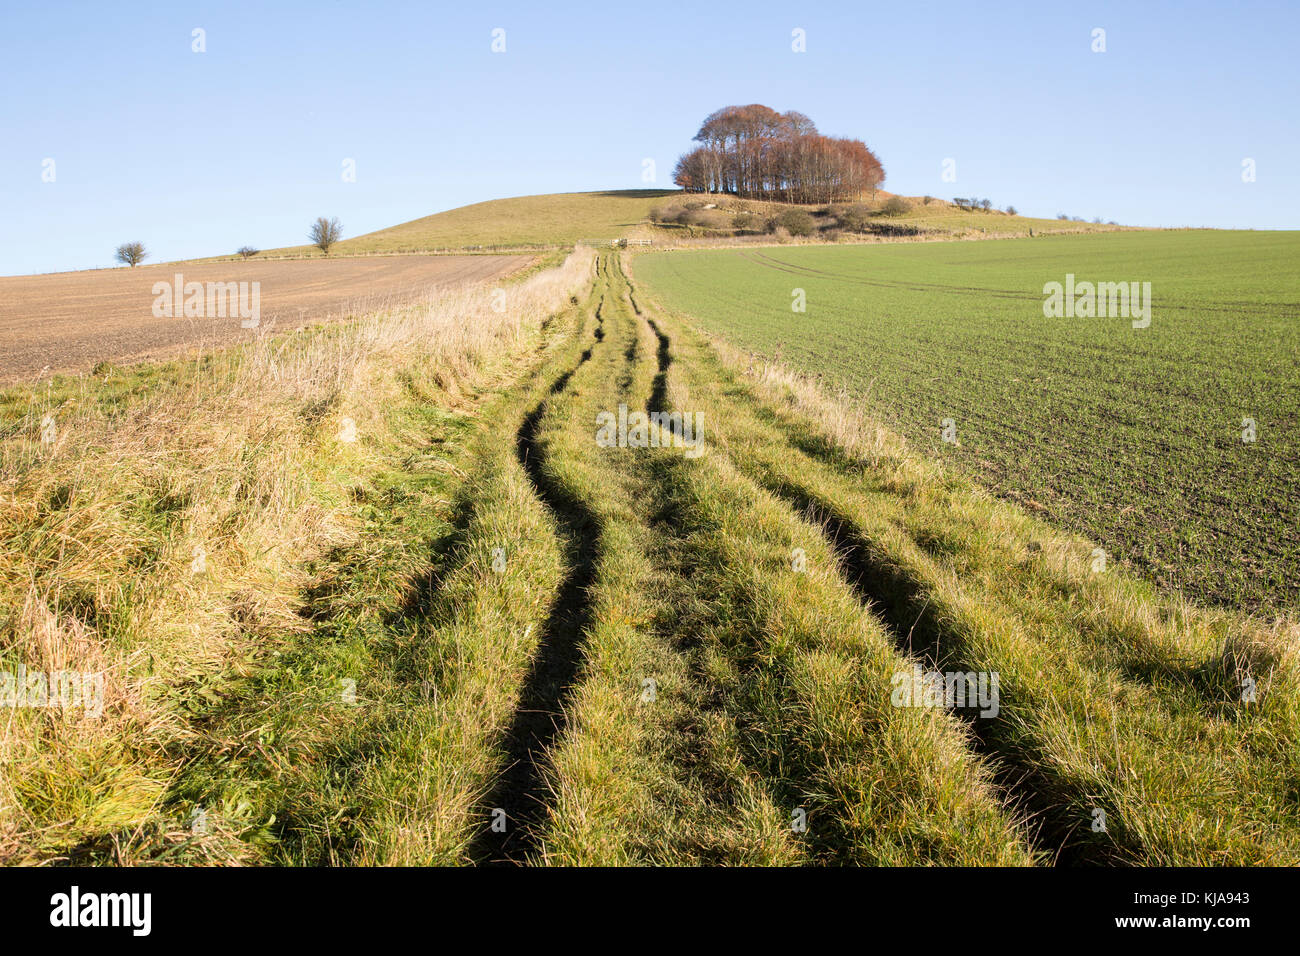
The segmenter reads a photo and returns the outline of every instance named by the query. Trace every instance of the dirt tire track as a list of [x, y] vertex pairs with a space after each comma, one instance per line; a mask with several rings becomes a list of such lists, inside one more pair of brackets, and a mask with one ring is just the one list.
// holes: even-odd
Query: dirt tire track
[[583, 658], [582, 645], [593, 611], [589, 593], [595, 581], [601, 525], [599, 518], [561, 484], [547, 474], [547, 452], [538, 437], [552, 399], [567, 388], [573, 376], [591, 359], [595, 348], [605, 340], [602, 293], [594, 314], [598, 322], [593, 334], [596, 344], [583, 350], [577, 363], [553, 382], [545, 396], [526, 416], [516, 434], [516, 454], [539, 500], [549, 509], [558, 527], [567, 568], [541, 632], [536, 652], [523, 684], [513, 721], [503, 737], [507, 763], [483, 805], [487, 810], [505, 809], [507, 825], [500, 833], [485, 825], [471, 850], [471, 857], [485, 864], [523, 864], [537, 852], [546, 809], [548, 755], [567, 725], [567, 702], [577, 680]]

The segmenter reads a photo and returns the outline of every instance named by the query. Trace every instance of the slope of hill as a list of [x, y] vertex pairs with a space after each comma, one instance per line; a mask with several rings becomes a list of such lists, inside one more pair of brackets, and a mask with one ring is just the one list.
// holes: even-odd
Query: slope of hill
[[[627, 190], [550, 194], [499, 199], [451, 209], [339, 242], [332, 255], [502, 247], [570, 245], [582, 239], [612, 239], [626, 234], [632, 228], [647, 219], [651, 208], [678, 194], [677, 190]], [[266, 255], [321, 255], [312, 246], [302, 246], [269, 251]]]
[[[740, 199], [736, 197], [685, 193], [678, 190], [612, 190], [514, 197], [478, 203], [441, 212], [339, 242], [332, 250], [332, 256], [470, 250], [494, 251], [523, 248], [567, 246], [583, 239], [650, 238], [662, 241], [699, 238], [725, 238], [736, 233], [731, 217], [740, 210], [752, 210], [760, 220], [793, 208], [819, 213], [826, 207]], [[1027, 235], [1031, 228], [1035, 233], [1095, 231], [1117, 228], [1100, 224], [1013, 216], [1001, 211], [963, 211], [946, 200], [904, 196], [911, 209], [896, 217], [877, 216], [873, 220], [892, 229], [942, 237]], [[695, 207], [712, 215], [714, 221], [706, 227], [651, 222], [652, 211]], [[310, 245], [267, 250], [262, 256], [320, 257], [321, 253]], [[894, 194], [881, 191], [867, 205], [878, 211]]]
[[761, 236], [769, 231], [764, 224], [794, 209], [811, 214], [815, 240], [851, 241], [865, 237], [880, 238], [966, 238], [1024, 236], [1031, 234], [1097, 232], [1125, 227], [1067, 219], [1045, 219], [1022, 216], [994, 208], [988, 210], [959, 207], [956, 203], [933, 197], [909, 197], [878, 190], [875, 195], [858, 203], [798, 204], [702, 194], [679, 194], [660, 205], [654, 231], [678, 238], [724, 238], [730, 235]]

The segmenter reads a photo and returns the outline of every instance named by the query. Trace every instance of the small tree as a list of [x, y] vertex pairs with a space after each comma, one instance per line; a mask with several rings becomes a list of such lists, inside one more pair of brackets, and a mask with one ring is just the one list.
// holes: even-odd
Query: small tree
[[237, 254], [246, 260], [258, 254], [261, 251], [250, 246], [243, 246], [237, 250]]
[[1018, 215], [1018, 211], [1014, 205], [1009, 205], [1006, 210], [1007, 214], [1014, 216]]
[[990, 210], [992, 206], [991, 199], [985, 198], [981, 200], [980, 204], [986, 212]]
[[313, 245], [320, 249], [325, 255], [329, 255], [329, 250], [332, 245], [339, 241], [341, 234], [341, 226], [337, 218], [326, 219], [325, 217], [319, 217], [312, 225], [309, 231], [309, 237]]
[[148, 254], [142, 242], [135, 241], [123, 244], [117, 247], [115, 255], [117, 260], [131, 267], [136, 266], [146, 258]]

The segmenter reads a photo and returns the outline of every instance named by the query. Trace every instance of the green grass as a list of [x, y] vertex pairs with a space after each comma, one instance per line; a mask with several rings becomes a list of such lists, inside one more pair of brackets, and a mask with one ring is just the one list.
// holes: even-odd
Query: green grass
[[800, 851], [781, 812], [761, 783], [745, 772], [734, 722], [710, 705], [709, 690], [698, 682], [673, 625], [674, 605], [682, 600], [681, 578], [665, 566], [665, 534], [651, 527], [656, 490], [645, 474], [625, 466], [593, 443], [585, 423], [601, 408], [642, 401], [652, 388], [654, 344], [646, 325], [634, 321], [611, 258], [604, 255], [593, 300], [600, 306], [599, 337], [560, 393], [548, 399], [537, 435], [537, 476], [556, 501], [572, 502], [587, 518], [587, 539], [593, 562], [589, 585], [589, 621], [580, 638], [581, 666], [567, 699], [565, 730], [545, 757], [548, 804], [533, 858], [552, 865], [787, 864], [800, 862]]
[[[1157, 583], [1207, 601], [1270, 611], [1295, 606], [1300, 594], [1300, 437], [1293, 426], [1300, 414], [1300, 277], [1292, 266], [1300, 254], [1300, 236], [1288, 233], [1230, 233], [1191, 231], [1016, 239], [993, 242], [674, 252], [639, 257], [637, 275], [665, 303], [735, 344], [820, 377], [829, 389], [841, 388], [925, 451], [963, 467], [996, 492], [1099, 542], [1114, 561], [1144, 569]], [[1132, 329], [1129, 319], [1043, 318], [1043, 285], [1071, 273], [1079, 280], [1152, 282], [1153, 316], [1149, 329]], [[1245, 416], [1257, 422], [1257, 442], [1241, 441]], [[807, 312], [791, 311], [793, 289], [806, 292]], [[957, 445], [940, 440], [945, 418], [955, 423]]]
[[[590, 424], [601, 409], [651, 407], [672, 389], [669, 355], [633, 304], [616, 258], [606, 257], [597, 291], [603, 334], [560, 393], [547, 402], [539, 433], [541, 482], [557, 508], [582, 515], [594, 562], [588, 625], [554, 639], [581, 652], [582, 664], [566, 708], [565, 733], [547, 756], [550, 809], [536, 859], [560, 864], [685, 863], [881, 863], [1024, 864], [1033, 860], [1014, 815], [998, 805], [986, 769], [968, 753], [965, 728], [947, 713], [891, 708], [888, 675], [908, 664], [839, 578], [818, 530], [718, 460], [690, 460], [677, 449], [645, 450], [597, 447]], [[800, 545], [821, 561], [821, 573], [792, 571], [789, 556]], [[807, 830], [791, 826], [798, 813], [806, 814]], [[645, 680], [654, 680], [654, 695], [645, 697]]]
[[[1287, 606], [1295, 591], [1296, 411], [1295, 240], [1289, 234], [1119, 233], [993, 242], [770, 247], [565, 257], [557, 248], [513, 282], [527, 292], [517, 319], [453, 302], [335, 325], [190, 361], [112, 368], [0, 392], [0, 520], [8, 531], [0, 630], [0, 669], [66, 663], [111, 674], [104, 720], [18, 709], [0, 734], [0, 859], [23, 862], [393, 865], [1292, 864], [1300, 859], [1300, 668], [1294, 626], [1186, 602], [1176, 591], [1250, 608]], [[640, 220], [661, 193], [545, 196], [485, 205], [457, 225], [430, 221], [418, 244], [474, 234], [542, 244], [652, 229]], [[1044, 320], [1041, 286], [1070, 272], [1083, 279], [1152, 281], [1156, 307], [1148, 330], [1121, 319]], [[703, 413], [704, 453], [599, 446], [595, 420], [618, 407]], [[998, 714], [896, 704], [894, 680], [919, 668], [997, 676]], [[925, 207], [916, 217], [955, 231], [980, 223], [1019, 229], [1022, 219]], [[1241, 446], [1241, 416], [1256, 418], [1260, 441]], [[58, 444], [40, 442], [45, 413], [57, 417]], [[954, 418], [960, 445], [939, 441], [941, 419]], [[336, 437], [342, 415], [355, 417], [357, 442]], [[1111, 553], [1104, 573], [1091, 563], [1097, 540]], [[207, 545], [207, 571], [190, 566], [195, 544]], [[806, 293], [807, 312], [791, 312], [792, 289]]]
[[[683, 317], [665, 316], [641, 289], [624, 296], [616, 268], [600, 304], [606, 335], [545, 413], [546, 471], [587, 514], [597, 553], [593, 621], [579, 632], [583, 666], [560, 747], [549, 752], [551, 824], [539, 841], [543, 860], [570, 863], [653, 862], [990, 863], [1287, 864], [1300, 858], [1295, 786], [1300, 722], [1294, 631], [1271, 632], [1235, 615], [1189, 608], [1115, 569], [1093, 571], [1088, 542], [1059, 532], [877, 434], [866, 456], [829, 437], [800, 393], [769, 386], [708, 347]], [[698, 461], [672, 451], [598, 450], [591, 440], [595, 413], [619, 403], [703, 412], [709, 448]], [[989, 719], [892, 706], [891, 677], [915, 666], [999, 675], [1001, 713]], [[628, 309], [657, 322], [658, 373], [647, 394], [649, 339], [628, 329]], [[637, 707], [637, 678], [663, 676], [659, 700]], [[794, 808], [808, 812], [808, 832], [782, 835], [780, 821]], [[1242, 677], [1263, 679], [1257, 702], [1241, 700]], [[754, 854], [736, 856], [736, 838], [746, 835]], [[806, 569], [791, 565], [796, 548], [806, 554]]]

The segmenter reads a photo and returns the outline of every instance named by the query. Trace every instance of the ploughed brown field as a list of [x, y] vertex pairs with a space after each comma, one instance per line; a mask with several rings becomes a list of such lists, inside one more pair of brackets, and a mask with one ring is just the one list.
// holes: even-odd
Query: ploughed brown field
[[[102, 360], [118, 363], [174, 356], [194, 347], [227, 345], [267, 333], [414, 301], [439, 288], [502, 277], [528, 266], [535, 258], [527, 255], [424, 256], [414, 255], [368, 259], [356, 258], [275, 261], [250, 261], [169, 264], [20, 277], [0, 277], [0, 383], [34, 378], [48, 367], [50, 372], [85, 371]], [[177, 272], [185, 283], [260, 283], [260, 325], [255, 329], [242, 328], [239, 313], [223, 317], [155, 317], [155, 282], [174, 283]], [[183, 302], [176, 304], [175, 315], [183, 315]]]

